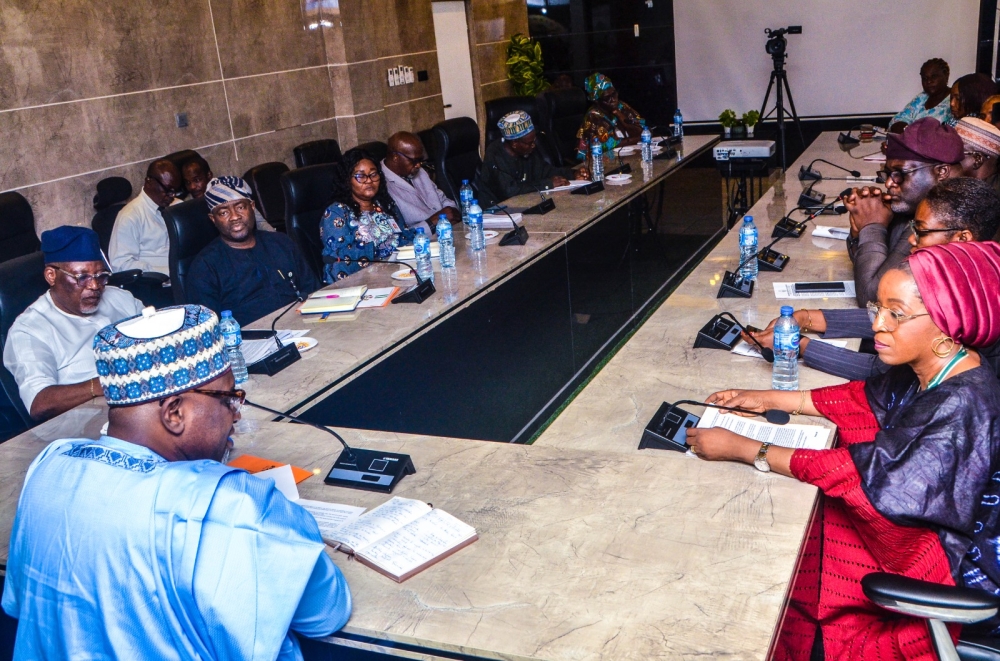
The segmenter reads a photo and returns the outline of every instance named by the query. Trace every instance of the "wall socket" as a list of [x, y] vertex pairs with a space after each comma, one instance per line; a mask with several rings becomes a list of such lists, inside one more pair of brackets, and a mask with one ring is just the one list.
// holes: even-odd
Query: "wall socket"
[[177, 128], [185, 128], [189, 126], [188, 115], [186, 112], [175, 113], [175, 120]]
[[402, 66], [389, 68], [387, 74], [389, 87], [411, 84], [415, 83], [414, 67]]

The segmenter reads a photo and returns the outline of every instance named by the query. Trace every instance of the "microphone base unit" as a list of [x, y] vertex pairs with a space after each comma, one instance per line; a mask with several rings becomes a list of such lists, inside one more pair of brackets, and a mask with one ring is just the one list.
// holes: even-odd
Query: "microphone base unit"
[[300, 360], [301, 356], [294, 342], [283, 345], [280, 349], [261, 360], [247, 367], [249, 374], [261, 374], [271, 376], [275, 375], [290, 365]]
[[815, 169], [808, 168], [804, 165], [799, 168], [798, 179], [801, 181], [811, 180], [812, 181], [819, 181], [823, 179], [823, 175]]
[[710, 348], [731, 351], [741, 340], [741, 331], [739, 326], [734, 322], [720, 315], [715, 315], [706, 325], [699, 330], [693, 348]]
[[686, 441], [686, 429], [697, 426], [700, 418], [664, 401], [658, 409], [643, 431], [638, 449], [648, 449], [671, 450], [685, 453], [688, 449]]
[[668, 147], [664, 148], [662, 152], [658, 154], [653, 156], [653, 160], [669, 160], [675, 158], [678, 154], [677, 150], [672, 147]]
[[415, 303], [420, 304], [436, 292], [433, 282], [429, 279], [416, 284], [405, 292], [393, 298], [391, 302], [394, 304], [405, 303]]
[[416, 472], [410, 455], [355, 448], [350, 451], [344, 449], [325, 478], [324, 483], [328, 485], [385, 493], [391, 493], [402, 478]]
[[812, 191], [811, 188], [803, 191], [800, 195], [797, 205], [799, 207], [805, 208], [812, 207], [822, 207], [827, 196], [823, 193]]
[[716, 298], [752, 298], [755, 280], [746, 280], [732, 272], [727, 271], [723, 279], [718, 293]]
[[758, 254], [758, 267], [759, 271], [777, 272], [781, 272], [789, 262], [790, 256], [783, 254], [769, 248]]
[[555, 209], [556, 207], [554, 200], [550, 198], [546, 198], [541, 202], [533, 206], [527, 208], [520, 212], [524, 215], [543, 215]]
[[632, 172], [632, 167], [630, 163], [625, 163], [617, 168], [611, 170], [604, 173], [606, 176], [616, 174], [627, 174]]
[[504, 246], [518, 244], [523, 246], [527, 243], [529, 236], [525, 226], [517, 226], [516, 228], [507, 233], [500, 239], [499, 244], [500, 246]]
[[837, 141], [839, 144], [844, 145], [854, 146], [860, 144], [861, 140], [850, 135], [850, 132], [846, 133], [841, 132], [838, 136]]
[[571, 191], [571, 194], [576, 195], [589, 195], [600, 192], [605, 190], [603, 181], [596, 181], [585, 185], [577, 187]]
[[788, 218], [784, 218], [775, 225], [772, 231], [771, 238], [800, 238], [806, 229], [806, 222], [798, 223]]

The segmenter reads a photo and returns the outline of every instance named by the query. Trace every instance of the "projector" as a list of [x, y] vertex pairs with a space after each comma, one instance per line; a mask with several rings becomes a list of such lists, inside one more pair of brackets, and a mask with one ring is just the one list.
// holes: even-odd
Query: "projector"
[[775, 154], [775, 142], [771, 140], [745, 140], [741, 141], [729, 141], [721, 142], [712, 149], [715, 160], [720, 161], [726, 161], [744, 159], [767, 159]]

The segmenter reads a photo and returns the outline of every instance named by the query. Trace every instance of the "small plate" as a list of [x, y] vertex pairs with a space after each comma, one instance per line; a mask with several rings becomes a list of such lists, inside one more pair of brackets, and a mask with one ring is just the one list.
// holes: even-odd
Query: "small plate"
[[317, 346], [318, 342], [316, 338], [305, 336], [294, 339], [294, 343], [300, 353], [303, 353]]
[[[484, 230], [484, 239], [489, 240], [498, 236], [498, 232], [493, 230]], [[471, 240], [471, 233], [466, 233], [465, 238]]]
[[416, 278], [415, 274], [409, 269], [403, 269], [398, 271], [391, 274], [391, 278], [403, 281], [414, 281]]
[[625, 185], [631, 182], [632, 176], [628, 174], [613, 174], [605, 177], [605, 182], [611, 185]]

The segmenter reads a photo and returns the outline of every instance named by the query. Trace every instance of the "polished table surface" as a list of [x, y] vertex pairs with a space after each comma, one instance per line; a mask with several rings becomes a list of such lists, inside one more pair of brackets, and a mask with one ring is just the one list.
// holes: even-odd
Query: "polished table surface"
[[[650, 174], [645, 177], [636, 157], [628, 159], [635, 169], [631, 183], [624, 186], [607, 186], [602, 193], [589, 196], [571, 195], [567, 190], [550, 194], [556, 203], [556, 209], [542, 216], [523, 216], [530, 237], [526, 245], [499, 246], [496, 239], [489, 241], [484, 255], [475, 255], [468, 249], [462, 225], [455, 227], [457, 268], [455, 282], [449, 287], [441, 276], [439, 262], [434, 260], [437, 293], [421, 304], [396, 304], [384, 308], [359, 310], [357, 320], [307, 324], [292, 310], [276, 324], [279, 329], [310, 329], [309, 335], [320, 341], [316, 348], [303, 355], [303, 360], [274, 376], [252, 376], [248, 389], [250, 397], [281, 411], [300, 412], [308, 407], [306, 400], [334, 384], [340, 385], [371, 363], [398, 349], [501, 284], [514, 273], [562, 245], [615, 208], [658, 183], [686, 163], [684, 159], [700, 152], [717, 140], [716, 136], [692, 136], [684, 139], [679, 158], [654, 162]], [[399, 285], [390, 275], [402, 267], [392, 264], [374, 264], [333, 287], [365, 284], [372, 288]], [[511, 207], [527, 207], [540, 201], [535, 193], [507, 200]], [[276, 313], [251, 324], [250, 328], [269, 328]]]
[[[706, 463], [680, 453], [634, 450], [646, 420], [663, 399], [698, 398], [725, 386], [768, 387], [769, 366], [720, 351], [691, 349], [695, 331], [717, 311], [728, 308], [748, 323], [762, 324], [778, 312], [770, 281], [851, 278], [843, 241], [818, 245], [808, 234], [780, 245], [793, 258], [785, 274], [761, 274], [762, 287], [751, 301], [713, 298], [718, 285], [708, 282], [738, 262], [735, 234], [726, 238], [587, 386], [533, 446], [526, 446], [348, 430], [343, 432], [351, 444], [412, 454], [418, 473], [403, 480], [394, 494], [426, 500], [478, 528], [480, 541], [400, 585], [335, 553], [355, 593], [355, 610], [345, 634], [492, 659], [569, 659], [765, 658], [773, 640], [816, 493], [813, 487], [741, 465]], [[0, 446], [0, 565], [4, 564], [13, 514], [26, 467], [50, 439], [73, 436], [96, 437], [107, 415], [103, 406], [81, 406]], [[326, 473], [340, 450], [324, 433], [296, 425], [262, 422], [259, 431], [238, 435], [238, 449]], [[754, 209], [763, 238], [797, 197], [802, 185], [792, 178], [777, 186]], [[326, 486], [315, 476], [299, 485], [303, 497], [373, 507], [387, 496]], [[847, 164], [831, 136], [823, 135], [799, 161], [821, 156]], [[837, 381], [803, 367], [801, 379], [805, 388]], [[843, 182], [821, 182], [816, 189], [834, 193], [843, 188]], [[297, 395], [293, 393], [269, 403], [291, 406]], [[826, 224], [846, 226], [846, 217], [823, 217]], [[337, 366], [318, 357], [299, 365]], [[849, 305], [851, 301], [832, 299], [822, 305]], [[300, 369], [298, 379], [311, 377], [311, 370]], [[570, 197], [560, 210], [577, 202]]]

